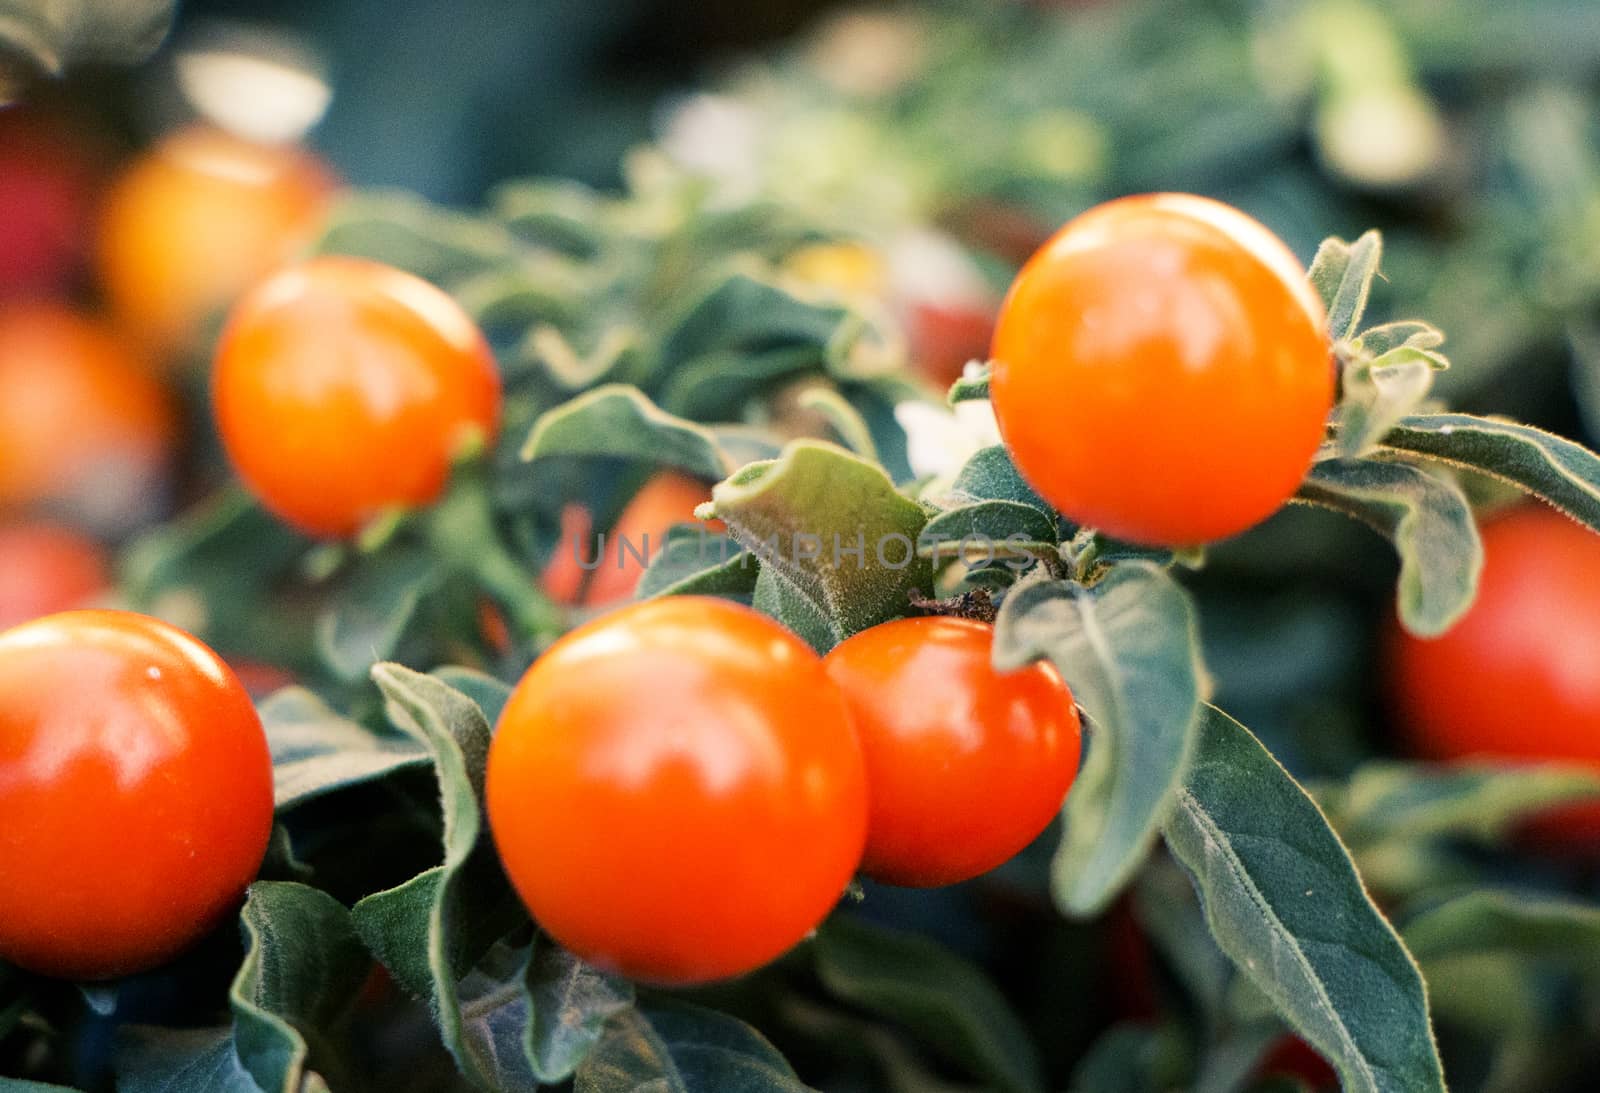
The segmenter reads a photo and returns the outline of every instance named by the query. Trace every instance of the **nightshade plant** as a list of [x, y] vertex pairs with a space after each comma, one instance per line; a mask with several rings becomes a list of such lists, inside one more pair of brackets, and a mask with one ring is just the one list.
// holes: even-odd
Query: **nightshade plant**
[[[136, 545], [125, 562], [129, 602], [185, 624], [222, 650], [289, 666], [303, 682], [260, 704], [274, 752], [278, 831], [237, 925], [167, 968], [120, 982], [72, 987], [0, 969], [6, 1072], [86, 1088], [179, 1091], [568, 1088], [589, 1093], [641, 1090], [1264, 1090], [1298, 1085], [1262, 1066], [1291, 1030], [1326, 1058], [1349, 1090], [1443, 1089], [1501, 1090], [1578, 1088], [1600, 1024], [1600, 927], [1592, 876], [1506, 851], [1521, 820], [1554, 805], [1600, 799], [1600, 776], [1569, 769], [1444, 768], [1308, 753], [1307, 739], [1360, 739], [1316, 702], [1346, 684], [1351, 627], [1338, 600], [1253, 616], [1239, 585], [1298, 588], [1282, 575], [1310, 558], [1296, 532], [1323, 539], [1367, 586], [1389, 573], [1341, 523], [1293, 511], [1237, 541], [1184, 553], [1135, 547], [1066, 523], [1020, 478], [1003, 448], [944, 417], [939, 398], [907, 368], [907, 321], [876, 292], [817, 278], [807, 248], [863, 247], [863, 213], [831, 215], [770, 185], [739, 196], [644, 149], [619, 197], [561, 183], [511, 183], [473, 215], [437, 209], [404, 194], [358, 194], [341, 209], [319, 249], [383, 260], [440, 284], [473, 314], [493, 342], [506, 383], [506, 419], [496, 449], [466, 454], [438, 505], [381, 519], [348, 545], [301, 540], [232, 489]], [[1088, 726], [1088, 755], [1058, 831], [983, 882], [918, 898], [865, 885], [804, 945], [752, 978], [694, 994], [641, 988], [577, 961], [536, 931], [502, 877], [482, 814], [483, 758], [510, 681], [578, 615], [539, 592], [569, 502], [582, 501], [604, 529], [641, 483], [666, 468], [707, 483], [705, 514], [727, 525], [726, 557], [693, 528], [672, 535], [637, 594], [711, 594], [754, 604], [822, 650], [878, 622], [930, 610], [995, 616], [1002, 665], [1049, 658], [1073, 687]], [[1473, 514], [1527, 492], [1600, 529], [1600, 459], [1571, 440], [1501, 419], [1443, 412], [1429, 390], [1445, 361], [1441, 332], [1423, 321], [1365, 322], [1383, 244], [1374, 233], [1320, 247], [1310, 277], [1328, 308], [1342, 394], [1295, 506], [1347, 515], [1390, 541], [1398, 560], [1393, 611], [1415, 634], [1441, 633], [1470, 605], [1482, 557]], [[994, 184], [1061, 219], [1099, 187], [1140, 177], [1130, 166], [1079, 190], [1002, 170]], [[794, 549], [796, 536], [867, 543], [859, 564]], [[987, 380], [979, 363], [948, 395], [979, 422]], [[880, 562], [872, 544], [893, 538], [915, 545], [905, 564]], [[1457, 341], [1506, 317], [1457, 310]], [[1304, 699], [1310, 732], [1283, 731], [1287, 700]], [[976, 539], [997, 545], [991, 564], [970, 564]], [[956, 174], [946, 192], [977, 193], [982, 180]], [[925, 119], [959, 114], [931, 95]], [[1241, 659], [1270, 666], [1254, 684]]]
[[[488, 216], [470, 220], [397, 197], [358, 197], [329, 231], [323, 248], [404, 263], [465, 300], [499, 345], [513, 409], [500, 450], [469, 457], [440, 505], [383, 521], [350, 547], [301, 544], [235, 498], [146, 543], [135, 557], [149, 603], [200, 600], [188, 576], [236, 572], [264, 538], [282, 541], [283, 579], [233, 590], [312, 613], [319, 662], [305, 667], [323, 695], [292, 687], [262, 704], [277, 766], [281, 839], [242, 913], [246, 957], [232, 983], [227, 1021], [204, 1030], [123, 1028], [113, 1068], [126, 1089], [361, 1088], [362, 1051], [395, 1050], [393, 1021], [431, 1084], [510, 1090], [571, 1081], [577, 1090], [806, 1088], [762, 1032], [804, 1056], [837, 1035], [857, 1044], [856, 1068], [914, 1088], [937, 1072], [1008, 1090], [1045, 1089], [1047, 1064], [1009, 1001], [971, 963], [928, 940], [871, 921], [877, 889], [764, 974], [692, 1000], [639, 988], [579, 963], [537, 934], [500, 874], [481, 813], [482, 761], [508, 682], [568, 620], [535, 590], [556, 510], [565, 499], [617, 497], [661, 468], [712, 481], [702, 515], [723, 520], [733, 543], [709, 554], [699, 530], [674, 534], [645, 576], [639, 595], [710, 594], [755, 604], [821, 650], [876, 623], [925, 610], [997, 612], [996, 660], [1004, 667], [1048, 657], [1068, 680], [1087, 718], [1088, 759], [1068, 802], [1048, 878], [1055, 905], [1073, 919], [1132, 907], [1196, 1008], [1185, 1017], [1113, 1027], [1080, 1066], [1077, 1089], [1160, 1088], [1175, 1081], [1242, 1090], [1285, 1024], [1331, 1062], [1348, 1090], [1443, 1089], [1424, 975], [1503, 955], [1509, 937], [1547, 953], [1560, 937], [1593, 946], [1595, 911], [1553, 898], [1450, 889], [1426, 875], [1434, 842], [1497, 839], [1518, 816], [1554, 802], [1600, 796], [1600, 780], [1574, 773], [1436, 775], [1393, 765], [1308, 794], [1241, 723], [1213, 705], [1195, 603], [1183, 574], [1205, 566], [1205, 553], [1134, 548], [1064, 522], [1024, 483], [1000, 446], [976, 449], [953, 474], [915, 476], [894, 406], [926, 396], [898, 369], [893, 325], [784, 277], [784, 253], [819, 238], [769, 207], [705, 210], [702, 192], [676, 175], [621, 199], [540, 183], [505, 190]], [[1298, 501], [1348, 514], [1390, 539], [1400, 558], [1396, 611], [1415, 633], [1440, 633], [1469, 605], [1482, 555], [1461, 474], [1510, 484], [1600, 527], [1600, 459], [1576, 444], [1513, 422], [1439, 412], [1426, 401], [1443, 336], [1423, 322], [1361, 323], [1382, 246], [1373, 233], [1320, 248], [1310, 278], [1327, 305], [1343, 391]], [[919, 544], [915, 559], [835, 564], [829, 553], [787, 549], [797, 536]], [[87, 999], [114, 1020], [152, 988], [140, 981], [88, 989]], [[497, 652], [481, 633], [476, 607], [486, 599], [507, 611], [512, 648]], [[1356, 872], [1370, 861], [1382, 880], [1393, 926]], [[983, 400], [984, 369], [975, 364], [949, 398]], [[1433, 1005], [1454, 1017], [1474, 1000], [1435, 988]], [[966, 556], [975, 535], [999, 545], [988, 566]], [[426, 1012], [449, 1064], [420, 1044]]]

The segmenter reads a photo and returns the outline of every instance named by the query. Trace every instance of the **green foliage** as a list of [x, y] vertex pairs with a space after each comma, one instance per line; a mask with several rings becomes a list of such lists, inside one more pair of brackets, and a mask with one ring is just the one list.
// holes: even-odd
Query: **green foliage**
[[734, 1093], [809, 1093], [784, 1058], [752, 1028], [715, 1011], [679, 1004], [630, 1008], [613, 1019], [576, 1074], [575, 1093]]
[[1045, 1087], [1030, 1039], [1004, 999], [979, 970], [927, 940], [875, 928], [846, 916], [838, 916], [819, 932], [814, 950], [818, 974], [826, 987], [838, 998], [906, 1026], [935, 1050], [970, 1069], [973, 1076], [1006, 1093], [1030, 1093]]
[[526, 1008], [526, 999], [495, 992], [501, 1006], [484, 1006], [480, 999], [492, 992], [471, 977], [476, 972], [493, 981], [493, 945], [524, 919], [504, 879], [481, 817], [481, 797], [490, 726], [475, 702], [445, 684], [396, 665], [380, 665], [372, 671], [396, 726], [413, 736], [431, 752], [439, 783], [445, 861], [402, 885], [364, 898], [352, 909], [351, 919], [363, 942], [407, 990], [428, 999], [442, 1038], [463, 1072], [475, 1083], [496, 1089], [516, 1082], [531, 1069], [525, 1055], [501, 1050], [500, 1043], [507, 1034], [519, 1040], [522, 1021], [502, 1014], [504, 1008]]
[[1088, 757], [1065, 807], [1065, 836], [1054, 869], [1054, 890], [1063, 908], [1078, 914], [1096, 913], [1116, 894], [1143, 858], [1179, 788], [1191, 753], [1204, 682], [1192, 605], [1179, 584], [1157, 565], [1137, 561], [1118, 566], [1092, 586], [1039, 578], [1020, 584], [1005, 599], [998, 619], [994, 655], [997, 666], [1008, 669], [1045, 656], [1062, 673], [1089, 722]]
[[806, 620], [794, 629], [824, 650], [851, 634], [905, 613], [911, 592], [929, 586], [928, 564], [916, 551], [926, 517], [920, 507], [897, 493], [884, 470], [840, 449], [814, 442], [795, 442], [777, 460], [751, 464], [713, 489], [712, 500], [702, 514], [724, 520], [737, 540], [761, 560], [761, 575], [755, 587], [756, 604], [787, 623], [791, 612]]
[[1452, 480], [1406, 463], [1340, 459], [1316, 463], [1297, 495], [1298, 499], [1340, 511], [1367, 524], [1393, 542], [1401, 563], [1397, 594], [1398, 615], [1411, 632], [1427, 637], [1445, 632], [1472, 604], [1482, 566], [1482, 547], [1469, 503]]
[[1209, 706], [1201, 720], [1196, 758], [1164, 829], [1168, 845], [1192, 876], [1217, 943], [1266, 995], [1297, 1031], [1334, 1063], [1347, 1090], [1444, 1090], [1444, 1080], [1433, 1039], [1422, 977], [1398, 937], [1368, 897], [1346, 851], [1310, 799], [1246, 729]]

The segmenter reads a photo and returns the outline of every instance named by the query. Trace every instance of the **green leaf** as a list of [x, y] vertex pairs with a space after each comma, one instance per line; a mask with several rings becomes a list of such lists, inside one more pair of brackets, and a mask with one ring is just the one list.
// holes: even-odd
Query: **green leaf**
[[1524, 819], [1555, 806], [1600, 801], [1600, 773], [1586, 767], [1545, 765], [1511, 768], [1495, 764], [1467, 764], [1444, 767], [1389, 761], [1371, 761], [1358, 768], [1346, 782], [1317, 786], [1317, 797], [1345, 840], [1356, 846], [1383, 840], [1412, 841], [1441, 838], [1466, 839], [1489, 845], [1500, 842]]
[[634, 460], [655, 466], [675, 468], [700, 479], [717, 480], [727, 474], [731, 466], [712, 434], [702, 426], [664, 412], [635, 387], [617, 384], [601, 386], [548, 412], [538, 419], [520, 453], [525, 462], [553, 456], [612, 457]]
[[995, 500], [1027, 505], [1039, 510], [1054, 519], [1054, 511], [1021, 476], [1003, 445], [995, 445], [980, 450], [971, 457], [958, 473], [948, 492], [948, 500], [956, 505]]
[[231, 1028], [173, 1029], [129, 1026], [119, 1030], [113, 1064], [119, 1093], [264, 1093], [244, 1067], [234, 1047]]
[[[495, 941], [527, 920], [503, 875], [480, 814], [480, 801], [491, 726], [480, 709], [469, 698], [438, 680], [393, 664], [380, 664], [371, 672], [386, 700], [392, 722], [428, 747], [439, 779], [443, 825], [444, 863], [397, 887], [362, 899], [350, 912], [359, 937], [407, 990], [427, 999], [445, 1045], [468, 1080], [492, 1088], [531, 1080], [525, 1053], [501, 1051], [506, 1033], [495, 1006], [469, 1005], [498, 976], [482, 970], [467, 984], [478, 961], [491, 958]], [[494, 997], [512, 1004], [505, 991], [487, 991]]]
[[666, 595], [714, 595], [746, 600], [753, 594], [759, 568], [750, 554], [729, 537], [710, 533], [702, 527], [679, 526], [669, 530], [665, 541], [636, 585], [635, 598], [642, 599]]
[[836, 626], [823, 607], [810, 598], [786, 575], [775, 567], [761, 566], [758, 571], [751, 598], [751, 605], [758, 611], [780, 622], [820, 654], [824, 654], [840, 641]]
[[[926, 518], [920, 506], [898, 493], [882, 469], [842, 450], [819, 442], [799, 441], [789, 445], [777, 460], [751, 464], [713, 488], [711, 505], [702, 507], [702, 515], [724, 519], [736, 539], [761, 560], [763, 572], [757, 583], [758, 607], [762, 582], [776, 582], [821, 630], [829, 645], [877, 623], [905, 614], [909, 592], [928, 588], [929, 563], [917, 555], [916, 544]], [[860, 559], [849, 553], [859, 547]]]
[[315, 248], [320, 253], [361, 257], [395, 266], [439, 284], [507, 264], [514, 252], [512, 240], [504, 230], [491, 222], [444, 209], [405, 191], [364, 191], [344, 196], [329, 213], [323, 236]]
[[1192, 885], [1180, 866], [1166, 856], [1155, 856], [1139, 871], [1132, 893], [1136, 920], [1164, 958], [1180, 984], [1210, 1023], [1221, 1025], [1230, 1015], [1227, 1010], [1230, 989], [1236, 977], [1232, 964], [1213, 939]]
[[1149, 1093], [1153, 1090], [1178, 1089], [1188, 1076], [1189, 1060], [1179, 1032], [1171, 1026], [1124, 1022], [1112, 1026], [1097, 1039], [1075, 1068], [1069, 1088], [1072, 1093]]
[[1460, 467], [1472, 469], [1517, 486], [1547, 501], [1592, 529], [1600, 530], [1600, 456], [1569, 440], [1526, 425], [1462, 414], [1440, 414], [1409, 417], [1401, 421], [1382, 440], [1387, 450], [1406, 452]]
[[1444, 334], [1430, 323], [1418, 320], [1398, 320], [1365, 329], [1354, 341], [1354, 345], [1363, 353], [1375, 358], [1380, 358], [1392, 351], [1404, 347], [1423, 351], [1435, 349], [1444, 342]]
[[304, 802], [348, 786], [381, 779], [398, 770], [417, 767], [430, 761], [427, 751], [409, 737], [380, 735], [335, 713], [313, 693], [297, 686], [280, 690], [260, 705], [259, 711], [272, 753], [276, 808], [281, 812]]
[[901, 1024], [927, 1045], [973, 1076], [1006, 1093], [1032, 1093], [1045, 1087], [1042, 1070], [1029, 1035], [1002, 995], [979, 969], [925, 938], [886, 930], [846, 916], [835, 916], [819, 930], [813, 950], [819, 977], [830, 992], [847, 1003]]
[[1190, 873], [1217, 942], [1298, 1033], [1335, 1065], [1345, 1089], [1358, 1093], [1443, 1091], [1444, 1085], [1421, 976], [1396, 934], [1369, 898], [1346, 851], [1312, 800], [1244, 727], [1208, 705], [1203, 714], [1196, 756], [1164, 831], [1170, 849]]
[[749, 1026], [718, 1012], [677, 1003], [662, 1003], [623, 1010], [610, 1020], [601, 1038], [576, 1072], [574, 1093], [813, 1093], [772, 1046]]
[[369, 556], [317, 621], [316, 642], [320, 658], [337, 677], [348, 682], [362, 679], [375, 664], [395, 655], [426, 598], [439, 588], [445, 574], [435, 558], [425, 551], [401, 547]]
[[351, 927], [349, 912], [329, 895], [300, 884], [264, 881], [251, 885], [241, 919], [248, 951], [231, 987], [235, 1047], [245, 1068], [266, 1093], [301, 1093], [313, 1044], [332, 1050], [326, 1039], [359, 991], [370, 967], [370, 958]]
[[986, 363], [976, 375], [964, 375], [953, 383], [947, 395], [947, 403], [953, 406], [959, 402], [985, 400], [990, 398], [990, 366]]
[[1565, 898], [1489, 890], [1465, 892], [1408, 920], [1401, 934], [1414, 957], [1425, 965], [1434, 960], [1472, 954], [1499, 952], [1553, 957], [1600, 978], [1600, 908]]
[[870, 462], [880, 462], [871, 428], [858, 410], [836, 389], [820, 384], [809, 387], [800, 394], [797, 404], [800, 409], [814, 411], [823, 416], [846, 448]]
[[947, 510], [931, 518], [923, 529], [922, 539], [933, 542], [954, 541], [966, 538], [997, 544], [1012, 536], [1029, 542], [1056, 543], [1058, 536], [1056, 521], [1032, 505], [1011, 501], [990, 500], [964, 505]]
[[554, 943], [536, 938], [526, 973], [526, 988], [532, 1015], [526, 1027], [525, 1049], [537, 1081], [548, 1083], [562, 1082], [572, 1075], [600, 1039], [609, 1020], [633, 1005], [634, 990], [627, 981], [596, 970]]
[[490, 205], [494, 214], [521, 240], [579, 258], [589, 258], [601, 250], [605, 241], [604, 202], [593, 189], [575, 181], [538, 179], [517, 181], [496, 187], [490, 196]]
[[492, 726], [497, 723], [511, 693], [511, 687], [503, 681], [480, 671], [457, 666], [446, 666], [429, 673], [435, 679], [470, 699], [479, 709], [487, 723]]
[[1418, 410], [1431, 390], [1434, 373], [1449, 363], [1435, 352], [1402, 346], [1371, 360], [1359, 360], [1344, 368], [1341, 399], [1335, 411], [1337, 426], [1335, 449], [1341, 458], [1355, 458], [1368, 454], [1395, 424]]
[[666, 375], [658, 393], [660, 405], [693, 420], [717, 421], [740, 417], [753, 400], [779, 386], [781, 381], [816, 372], [821, 365], [821, 351], [812, 345], [778, 347], [759, 352], [724, 350], [698, 357]]
[[236, 488], [218, 493], [176, 519], [139, 537], [123, 555], [118, 582], [132, 609], [162, 617], [224, 650], [249, 650], [254, 657], [289, 664], [304, 656], [302, 628], [284, 616], [276, 594], [276, 584], [293, 569], [310, 544]]
[[1337, 238], [1328, 238], [1319, 247], [1309, 271], [1310, 282], [1327, 307], [1329, 338], [1337, 341], [1355, 336], [1368, 299], [1372, 282], [1378, 273], [1382, 250], [1382, 239], [1377, 231], [1367, 231], [1352, 244]]
[[1470, 505], [1458, 486], [1451, 480], [1406, 463], [1368, 460], [1331, 460], [1315, 464], [1295, 498], [1334, 509], [1371, 526], [1393, 543], [1401, 562], [1397, 593], [1398, 616], [1413, 634], [1432, 636], [1443, 633], [1471, 607], [1483, 563], [1483, 551]]
[[729, 420], [739, 417], [742, 406], [783, 378], [824, 370], [833, 347], [857, 325], [845, 308], [800, 299], [775, 283], [747, 272], [733, 271], [666, 320], [653, 367], [661, 405], [694, 420]]
[[586, 352], [581, 352], [555, 326], [544, 324], [532, 329], [523, 345], [523, 355], [540, 364], [555, 383], [566, 391], [580, 391], [608, 380], [624, 381], [639, 351], [639, 332], [631, 327], [616, 325], [601, 329]]
[[811, 351], [820, 367], [826, 349], [849, 318], [848, 310], [835, 304], [820, 304], [797, 297], [775, 283], [744, 272], [732, 272], [686, 305], [678, 315], [668, 319], [658, 352], [658, 368], [668, 377], [692, 367], [697, 360], [731, 354], [749, 356], [776, 349], [800, 347]]
[[1093, 587], [1040, 578], [1020, 584], [1008, 594], [998, 615], [994, 657], [997, 668], [1010, 669], [1046, 656], [1061, 673], [1089, 720], [1088, 757], [1066, 802], [1064, 838], [1053, 869], [1055, 898], [1070, 912], [1082, 915], [1097, 913], [1117, 893], [1146, 854], [1178, 791], [1192, 749], [1204, 675], [1191, 599], [1166, 571], [1150, 562], [1132, 561], [1117, 565]]

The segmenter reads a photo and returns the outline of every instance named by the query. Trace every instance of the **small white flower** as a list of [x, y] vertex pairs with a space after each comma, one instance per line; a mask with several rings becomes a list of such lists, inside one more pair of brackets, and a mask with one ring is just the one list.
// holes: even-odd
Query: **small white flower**
[[907, 401], [895, 406], [895, 418], [907, 436], [908, 460], [915, 475], [940, 477], [956, 473], [976, 451], [1000, 443], [998, 427], [990, 403], [980, 400], [960, 402], [951, 410], [930, 402]]
[[734, 188], [756, 189], [760, 180], [759, 160], [762, 120], [753, 107], [727, 96], [701, 92], [685, 98], [669, 109], [662, 127], [661, 146], [673, 160], [688, 169], [706, 174]]
[[992, 292], [983, 275], [966, 250], [956, 240], [942, 232], [921, 227], [899, 233], [886, 248], [892, 296], [903, 306], [927, 305], [956, 308], [963, 307], [985, 308], [989, 305]]

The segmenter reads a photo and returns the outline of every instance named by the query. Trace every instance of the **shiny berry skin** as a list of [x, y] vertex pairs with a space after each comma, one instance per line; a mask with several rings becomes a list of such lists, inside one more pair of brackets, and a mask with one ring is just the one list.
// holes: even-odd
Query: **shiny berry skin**
[[1076, 775], [1080, 752], [1080, 722], [1072, 695], [1054, 668], [1043, 661], [1006, 674], [992, 667], [993, 628], [983, 622], [928, 616], [880, 624], [844, 640], [824, 658], [828, 672], [845, 695], [865, 756], [870, 794], [869, 832], [862, 868], [865, 875], [893, 884], [922, 888], [955, 883], [987, 872], [1015, 855], [1043, 832], [1060, 809]]
[[493, 355], [476, 325], [447, 294], [409, 273], [360, 258], [323, 257], [283, 269], [253, 289], [233, 308], [218, 348], [212, 387], [213, 407], [226, 451], [239, 476], [269, 510], [314, 537], [348, 537], [389, 509], [426, 505], [442, 493], [454, 458], [472, 437], [492, 441], [500, 418], [500, 381]]
[[43, 617], [0, 635], [0, 957], [46, 975], [83, 980], [111, 978], [154, 967], [173, 957], [235, 911], [266, 850], [273, 819], [272, 765], [261, 724], [244, 690], [220, 659], [196, 639], [156, 619], [119, 611], [74, 611]]
[[105, 551], [94, 540], [64, 525], [38, 520], [0, 525], [0, 632], [37, 617], [84, 606], [110, 589], [111, 580]]
[[219, 313], [253, 283], [306, 248], [319, 234], [337, 182], [329, 169], [310, 153], [292, 146], [257, 144], [219, 130], [198, 126], [173, 133], [132, 163], [108, 190], [101, 209], [95, 254], [96, 270], [114, 316], [127, 331], [155, 350], [174, 351], [193, 346], [207, 320]]
[[1559, 760], [1600, 766], [1600, 537], [1553, 509], [1530, 504], [1490, 518], [1481, 529], [1485, 557], [1477, 597], [1466, 615], [1442, 636], [1425, 640], [1390, 626], [1385, 659], [1398, 726], [1413, 752], [1434, 759], [1486, 758], [1518, 760]]
[[1186, 194], [1158, 194], [1119, 199], [1091, 209], [1063, 227], [1021, 270], [1002, 308], [992, 350], [991, 397], [1004, 440], [1023, 476], [1068, 518], [1120, 538], [1148, 544], [1187, 546], [1235, 535], [1273, 514], [1297, 489], [1324, 434], [1336, 387], [1324, 312], [1295, 257], [1264, 226], [1229, 206]]
[[43, 302], [0, 307], [0, 510], [46, 507], [64, 511], [98, 531], [121, 532], [156, 513], [162, 505], [177, 432], [176, 412], [170, 396], [145, 359], [104, 325], [58, 304]]
[[569, 633], [538, 659], [513, 693], [496, 730], [488, 762], [487, 807], [494, 838], [508, 873], [536, 921], [567, 948], [598, 965], [650, 983], [683, 985], [734, 977], [772, 960], [803, 939], [837, 903], [858, 864], [866, 832], [867, 792], [860, 750], [841, 697], [814, 651], [771, 619], [729, 601], [685, 595], [627, 605]]

